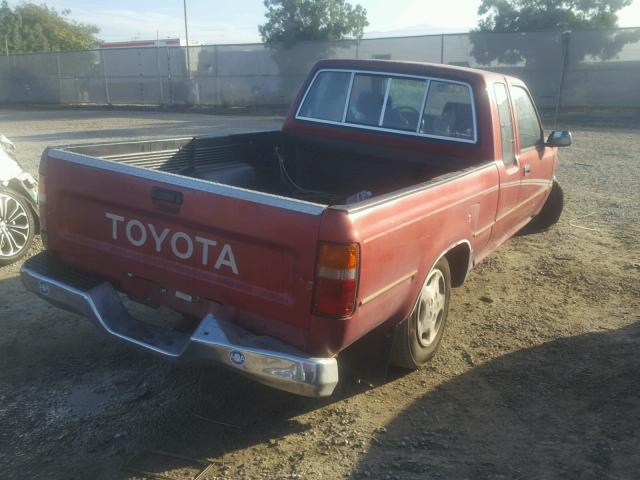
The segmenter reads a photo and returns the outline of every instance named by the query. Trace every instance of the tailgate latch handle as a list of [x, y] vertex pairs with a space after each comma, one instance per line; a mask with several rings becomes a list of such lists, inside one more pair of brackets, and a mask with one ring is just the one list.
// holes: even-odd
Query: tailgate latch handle
[[151, 198], [154, 200], [179, 205], [183, 205], [183, 196], [182, 192], [172, 190], [160, 187], [152, 187], [151, 192]]

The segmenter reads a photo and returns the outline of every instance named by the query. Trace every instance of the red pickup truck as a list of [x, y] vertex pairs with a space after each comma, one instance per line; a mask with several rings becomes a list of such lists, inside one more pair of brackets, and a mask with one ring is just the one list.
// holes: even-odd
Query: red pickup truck
[[[280, 131], [52, 148], [45, 150], [40, 166], [41, 231], [47, 250], [24, 264], [21, 275], [26, 288], [59, 307], [84, 315], [106, 332], [136, 346], [170, 358], [216, 361], [269, 385], [309, 397], [330, 395], [338, 381], [338, 354], [381, 324], [395, 328], [391, 359], [398, 366], [415, 368], [427, 363], [438, 347], [445, 327], [451, 287], [461, 286], [470, 268], [529, 223], [540, 230], [556, 222], [562, 208], [562, 192], [554, 179], [558, 147], [571, 144], [570, 132], [554, 131], [545, 142], [536, 108], [525, 85], [517, 79], [486, 71], [431, 64], [378, 61], [332, 60], [319, 62], [309, 74]], [[123, 305], [122, 294], [149, 306], [169, 308], [184, 315], [186, 322], [176, 329], [133, 317]]]

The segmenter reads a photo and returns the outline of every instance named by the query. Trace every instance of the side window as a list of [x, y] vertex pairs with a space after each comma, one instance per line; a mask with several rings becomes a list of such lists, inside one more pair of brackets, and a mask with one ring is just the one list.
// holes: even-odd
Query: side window
[[469, 140], [474, 140], [474, 129], [471, 96], [469, 86], [435, 80], [430, 82], [425, 109], [421, 124], [420, 133]]
[[506, 167], [512, 166], [515, 162], [515, 153], [514, 134], [510, 104], [505, 84], [497, 83], [494, 86], [494, 91], [498, 112], [500, 124], [502, 151], [502, 160]]
[[379, 123], [388, 82], [390, 78], [374, 75], [368, 75], [356, 74], [354, 79], [347, 111], [346, 122], [377, 127]]
[[426, 81], [406, 78], [392, 78], [385, 110], [382, 126], [387, 128], [417, 132], [418, 122], [426, 89]]
[[342, 122], [344, 110], [351, 74], [348, 72], [321, 72], [315, 79], [298, 113], [300, 117], [312, 118], [337, 122]]
[[542, 140], [542, 131], [534, 105], [527, 91], [523, 87], [514, 86], [511, 91], [515, 109], [518, 128], [518, 133], [520, 148], [521, 150], [535, 146]]

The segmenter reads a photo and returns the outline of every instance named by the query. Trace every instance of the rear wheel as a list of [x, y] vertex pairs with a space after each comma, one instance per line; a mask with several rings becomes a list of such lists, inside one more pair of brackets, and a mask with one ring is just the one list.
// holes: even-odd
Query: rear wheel
[[410, 369], [415, 369], [424, 365], [434, 356], [441, 342], [448, 314], [451, 287], [450, 268], [446, 258], [441, 258], [428, 274], [417, 300], [412, 313], [396, 330], [392, 352], [391, 363], [399, 367]]
[[7, 265], [14, 262], [23, 256], [29, 249], [31, 245], [35, 231], [35, 221], [29, 205], [21, 196], [8, 189], [0, 189], [0, 266]]

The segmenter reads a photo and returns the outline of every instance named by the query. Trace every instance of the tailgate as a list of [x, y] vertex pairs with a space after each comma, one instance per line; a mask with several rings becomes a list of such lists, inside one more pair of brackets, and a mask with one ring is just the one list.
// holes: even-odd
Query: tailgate
[[312, 290], [319, 225], [323, 206], [75, 154], [60, 150], [49, 150], [45, 168], [46, 196], [45, 211], [50, 252], [64, 262], [105, 277], [127, 293], [144, 292], [150, 303], [164, 304], [187, 313], [195, 313], [194, 304], [207, 308], [220, 304], [235, 312], [234, 318], [263, 333], [277, 336], [295, 344], [303, 344], [304, 331], [310, 318]]

